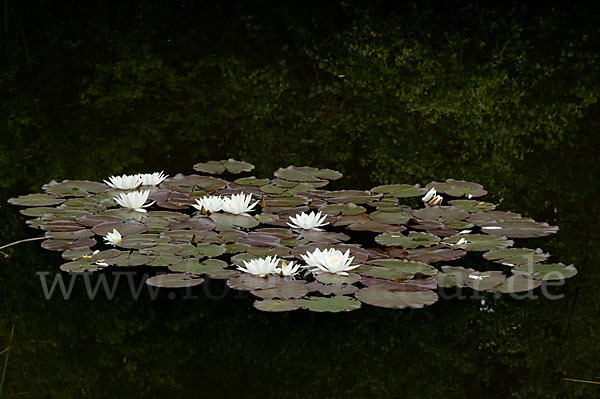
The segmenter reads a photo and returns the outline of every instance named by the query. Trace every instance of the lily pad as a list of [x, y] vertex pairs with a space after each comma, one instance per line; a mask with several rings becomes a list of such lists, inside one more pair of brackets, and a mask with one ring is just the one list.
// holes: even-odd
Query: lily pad
[[[463, 249], [467, 251], [489, 251], [507, 248], [513, 245], [513, 241], [501, 236], [493, 236], [482, 234], [467, 234], [463, 235], [456, 235], [444, 238], [442, 242], [455, 249]], [[456, 245], [462, 239], [466, 240], [466, 243]]]
[[522, 274], [517, 274], [509, 277], [501, 284], [495, 287], [494, 291], [502, 293], [513, 293], [524, 292], [532, 290], [539, 287], [543, 281], [535, 279], [531, 276], [526, 275]]
[[468, 253], [461, 249], [448, 248], [441, 245], [436, 245], [436, 246], [406, 250], [394, 248], [388, 251], [390, 256], [402, 258], [425, 263], [434, 262], [440, 262], [444, 261], [446, 262], [458, 259], [466, 255]]
[[395, 291], [390, 291], [375, 287], [371, 288], [364, 288], [354, 295], [362, 302], [373, 306], [396, 309], [402, 309], [409, 308], [418, 309], [435, 303], [438, 299], [438, 295], [430, 290], [409, 292]]
[[524, 265], [526, 264], [517, 266], [512, 269], [513, 273], [518, 274], [527, 274], [538, 280], [563, 280], [574, 276], [578, 273], [573, 264], [568, 266], [561, 263], [547, 264], [536, 263], [538, 264]]
[[169, 266], [169, 270], [176, 272], [180, 272], [198, 274], [205, 274], [214, 279], [227, 279], [241, 275], [237, 270], [226, 269], [227, 263], [223, 261], [215, 259], [209, 259], [199, 263], [197, 259], [191, 258], [193, 259], [187, 259], [182, 262], [175, 265]]
[[258, 300], [254, 302], [253, 306], [257, 309], [262, 311], [271, 312], [282, 312], [296, 310], [301, 307], [293, 300], [264, 299], [266, 300]]
[[479, 197], [488, 193], [481, 184], [459, 180], [448, 179], [444, 182], [434, 182], [427, 184], [426, 188], [429, 189], [435, 187], [438, 193], [444, 193], [455, 197], [459, 197], [464, 196], [469, 198], [474, 197]]
[[277, 177], [284, 180], [300, 182], [317, 182], [323, 179], [328, 180], [336, 180], [342, 177], [342, 173], [328, 169], [320, 169], [309, 167], [301, 167], [289, 166], [286, 168], [280, 168], [273, 174]]
[[484, 233], [492, 235], [500, 235], [517, 238], [524, 238], [539, 237], [554, 234], [558, 231], [558, 226], [551, 226], [544, 222], [536, 222], [530, 219], [522, 219], [520, 220], [512, 220], [496, 221], [483, 224], [481, 228]]
[[357, 205], [353, 203], [348, 203], [344, 204], [330, 204], [319, 208], [319, 211], [323, 213], [323, 214], [335, 216], [338, 215], [357, 215], [362, 214], [367, 211], [364, 207]]
[[337, 274], [329, 273], [321, 273], [316, 275], [315, 279], [320, 282], [324, 284], [351, 284], [355, 283], [359, 281], [361, 277], [355, 273], [351, 273], [347, 276]]
[[545, 253], [539, 248], [535, 250], [526, 248], [511, 248], [492, 251], [483, 254], [484, 258], [504, 265], [511, 266], [523, 265], [537, 263], [545, 261], [549, 256], [549, 254]]
[[391, 185], [384, 185], [375, 187], [370, 191], [377, 193], [382, 193], [396, 197], [401, 198], [407, 198], [412, 197], [421, 196], [428, 190], [425, 190], [418, 185], [400, 184], [393, 184]]
[[412, 217], [410, 213], [399, 211], [401, 212], [390, 212], [376, 211], [368, 215], [372, 220], [376, 222], [385, 224], [402, 225], [406, 225]]
[[233, 174], [238, 174], [242, 172], [249, 172], [253, 170], [255, 166], [251, 164], [246, 162], [240, 161], [235, 160], [230, 158], [231, 159], [229, 159], [225, 161], [221, 161], [223, 165], [227, 170], [228, 171]]
[[221, 162], [217, 161], [210, 161], [202, 163], [198, 163], [193, 166], [193, 169], [200, 172], [211, 174], [220, 174], [224, 172], [226, 168], [225, 167]]
[[472, 213], [479, 212], [491, 211], [495, 209], [496, 205], [492, 203], [474, 200], [464, 200], [453, 200], [449, 202], [453, 207], [467, 211]]
[[45, 206], [56, 205], [64, 203], [66, 200], [55, 195], [43, 194], [28, 194], [14, 198], [10, 198], [7, 202], [13, 205], [26, 206], [30, 207]]
[[296, 302], [301, 308], [316, 312], [335, 312], [350, 311], [358, 309], [361, 307], [361, 302], [347, 296], [334, 296], [332, 297], [313, 297], [305, 299], [296, 300]]
[[106, 263], [110, 264], [110, 265], [126, 267], [133, 266], [141, 266], [149, 263], [154, 260], [154, 256], [144, 255], [137, 252], [122, 252], [119, 256], [107, 260]]
[[262, 186], [266, 185], [270, 183], [270, 179], [261, 179], [255, 177], [255, 176], [252, 176], [248, 177], [236, 179], [234, 182], [239, 185], [258, 186]]
[[84, 248], [88, 248], [94, 246], [97, 242], [92, 238], [82, 238], [84, 239], [72, 240], [65, 240], [49, 239], [42, 241], [41, 245], [44, 249], [56, 251], [65, 251], [71, 249]]
[[397, 246], [406, 249], [416, 248], [422, 246], [428, 247], [429, 246], [435, 245], [441, 241], [436, 235], [420, 232], [411, 232], [407, 235], [397, 232], [386, 232], [375, 237], [375, 241], [380, 244], [386, 246]]
[[469, 212], [456, 208], [452, 206], [434, 206], [432, 207], [428, 207], [413, 211], [412, 210], [412, 215], [417, 218], [422, 220], [426, 220], [435, 221], [443, 223], [454, 221], [458, 221], [466, 219], [470, 216]]
[[[368, 262], [369, 265], [374, 265], [388, 269], [391, 273], [372, 267], [364, 271], [361, 271], [360, 274], [367, 276], [392, 280], [413, 278], [415, 274], [419, 274], [431, 276], [435, 276], [438, 272], [437, 268], [425, 263], [401, 259], [378, 259]], [[390, 275], [396, 278], [389, 278]], [[401, 278], [396, 276], [401, 275]]]
[[175, 274], [163, 274], [152, 277], [146, 280], [146, 284], [156, 287], [167, 288], [183, 288], [195, 286], [203, 283], [204, 279], [194, 275], [177, 273]]
[[300, 298], [308, 294], [309, 290], [304, 286], [304, 282], [296, 281], [286, 281], [280, 278], [281, 282], [278, 283], [276, 287], [253, 290], [250, 293], [263, 299], [279, 299], [284, 300]]
[[220, 231], [225, 230], [233, 229], [234, 227], [251, 228], [258, 226], [259, 222], [254, 218], [250, 216], [242, 215], [225, 214], [217, 213], [213, 213], [210, 217], [216, 224], [216, 229]]
[[382, 196], [382, 194], [372, 193], [368, 191], [352, 190], [342, 190], [338, 191], [334, 191], [328, 192], [324, 195], [328, 202], [335, 203], [342, 203], [365, 204], [380, 199]]
[[353, 285], [345, 284], [328, 284], [330, 285], [325, 285], [319, 289], [320, 293], [327, 296], [334, 295], [338, 296], [341, 295], [351, 295], [357, 292], [359, 288]]
[[238, 290], [245, 291], [249, 291], [274, 288], [281, 284], [284, 279], [279, 276], [273, 276], [263, 277], [255, 276], [250, 274], [244, 273], [232, 278], [227, 281], [227, 285], [231, 288]]

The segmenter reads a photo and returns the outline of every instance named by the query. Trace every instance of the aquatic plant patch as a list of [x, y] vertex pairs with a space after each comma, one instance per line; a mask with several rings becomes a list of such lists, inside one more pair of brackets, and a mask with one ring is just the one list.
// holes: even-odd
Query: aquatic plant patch
[[[547, 236], [557, 232], [558, 227], [524, 217], [517, 213], [496, 210], [497, 205], [479, 199], [488, 193], [480, 184], [450, 179], [421, 186], [417, 184], [392, 184], [375, 187], [371, 190], [325, 190], [328, 181], [340, 179], [343, 175], [335, 170], [291, 166], [277, 170], [272, 179], [247, 175], [255, 168], [251, 164], [230, 159], [197, 163], [193, 168], [201, 174], [166, 176], [162, 173], [112, 176], [103, 182], [73, 180], [53, 181], [43, 186], [44, 193], [29, 194], [9, 199], [10, 204], [25, 207], [20, 212], [30, 218], [28, 225], [43, 232], [42, 248], [61, 252], [65, 262], [60, 268], [63, 272], [93, 272], [120, 268], [143, 267], [156, 269], [157, 275], [147, 280], [149, 285], [174, 289], [201, 285], [206, 278], [225, 280], [229, 288], [249, 292], [256, 297], [254, 307], [260, 311], [281, 312], [302, 309], [317, 312], [353, 311], [364, 305], [396, 309], [418, 309], [434, 304], [439, 298], [437, 290], [457, 287], [497, 293], [525, 292], [538, 288], [545, 280], [561, 280], [577, 275], [575, 267], [554, 261], [546, 263], [550, 255], [540, 249], [512, 248], [515, 239]], [[467, 255], [479, 257], [490, 265], [502, 266], [504, 270], [479, 270], [461, 265], [460, 260]]]

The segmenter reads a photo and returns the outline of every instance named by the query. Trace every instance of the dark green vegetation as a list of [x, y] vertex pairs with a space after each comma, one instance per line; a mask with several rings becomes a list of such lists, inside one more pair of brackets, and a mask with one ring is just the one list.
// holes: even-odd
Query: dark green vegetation
[[[267, 176], [281, 165], [295, 164], [338, 169], [345, 174], [343, 187], [366, 188], [393, 182], [426, 182], [450, 177], [480, 182], [501, 201], [501, 208], [561, 226], [556, 237], [533, 244], [577, 266], [580, 273], [556, 292], [565, 294], [564, 300], [487, 300], [494, 313], [479, 312], [479, 300], [445, 300], [422, 311], [369, 310], [326, 316], [304, 312], [271, 315], [254, 311], [247, 300], [169, 300], [166, 294], [133, 302], [125, 283], [113, 301], [86, 299], [82, 283], [71, 300], [45, 300], [35, 271], [47, 270], [52, 278], [62, 261], [33, 243], [7, 250], [11, 257], [0, 261], [2, 300], [0, 339], [6, 344], [13, 323], [15, 334], [4, 390], [10, 394], [63, 397], [156, 396], [170, 392], [211, 396], [322, 397], [360, 396], [391, 397], [473, 396], [496, 397], [593, 397], [599, 393], [596, 386], [561, 381], [561, 377], [600, 380], [598, 234], [598, 97], [600, 92], [598, 8], [568, 4], [515, 5], [501, 9], [455, 3], [392, 6], [384, 2], [254, 4], [211, 2], [200, 5], [152, 1], [122, 2], [118, 8], [100, 0], [92, 5], [7, 0], [3, 1], [0, 115], [7, 123], [0, 142], [1, 204], [8, 198], [36, 191], [49, 179], [101, 179], [118, 172], [188, 171], [191, 163], [232, 157], [255, 163], [257, 176]], [[14, 206], [1, 206], [3, 243], [34, 235]]]

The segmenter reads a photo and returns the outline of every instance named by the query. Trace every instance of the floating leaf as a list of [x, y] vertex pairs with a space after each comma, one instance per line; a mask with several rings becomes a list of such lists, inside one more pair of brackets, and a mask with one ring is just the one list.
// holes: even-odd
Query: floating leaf
[[237, 215], [221, 213], [213, 213], [210, 217], [216, 224], [216, 230], [227, 230], [235, 228], [233, 227], [252, 228], [258, 226], [259, 222], [254, 218], [250, 216], [242, 215]]
[[[506, 248], [512, 246], [513, 242], [505, 237], [493, 236], [482, 234], [468, 234], [464, 235], [456, 235], [444, 238], [442, 242], [456, 249], [463, 249], [467, 251], [489, 251]], [[467, 241], [466, 243], [458, 245], [456, 244], [462, 239]]]
[[352, 190], [342, 190], [336, 191], [326, 192], [324, 195], [328, 202], [337, 203], [344, 203], [363, 204], [371, 202], [380, 199], [383, 195], [375, 193], [375, 194], [368, 191]]
[[511, 293], [524, 292], [532, 290], [538, 287], [542, 284], [542, 281], [535, 279], [531, 276], [526, 275], [522, 274], [517, 274], [511, 276], [505, 280], [502, 284], [498, 285], [494, 290], [501, 293]]
[[357, 286], [345, 284], [328, 284], [330, 285], [325, 285], [319, 289], [320, 293], [327, 296], [334, 295], [338, 296], [339, 295], [351, 295], [355, 293], [359, 290]]
[[425, 190], [418, 185], [400, 184], [393, 184], [391, 185], [384, 185], [375, 187], [370, 191], [377, 193], [382, 193], [396, 197], [402, 198], [406, 198], [420, 196], [424, 195], [427, 190]]
[[296, 310], [301, 307], [293, 300], [266, 299], [267, 300], [258, 300], [254, 302], [253, 306], [257, 309], [262, 311], [271, 312], [282, 312]]
[[334, 296], [332, 297], [312, 297], [312, 298], [296, 300], [296, 302], [301, 308], [316, 312], [335, 312], [350, 311], [358, 309], [361, 307], [361, 302], [346, 296]]
[[466, 221], [479, 226], [486, 224], [490, 222], [498, 221], [511, 220], [518, 220], [523, 219], [521, 215], [517, 213], [501, 211], [491, 211], [487, 212], [481, 212], [473, 214]]
[[241, 161], [237, 161], [231, 158], [225, 161], [221, 161], [223, 165], [229, 172], [233, 174], [237, 174], [243, 172], [249, 172], [254, 169], [254, 165], [251, 164], [246, 162]]
[[119, 256], [107, 260], [106, 263], [110, 264], [110, 265], [126, 267], [133, 266], [139, 266], [147, 264], [154, 260], [154, 256], [144, 255], [137, 252], [122, 252]]
[[398, 246], [405, 249], [410, 249], [422, 246], [428, 247], [429, 246], [436, 245], [440, 241], [439, 237], [431, 234], [419, 232], [411, 232], [407, 235], [397, 232], [389, 232], [381, 234], [375, 237], [375, 241], [384, 246]]
[[436, 245], [436, 246], [406, 250], [395, 248], [388, 251], [389, 255], [393, 257], [397, 257], [425, 263], [434, 262], [450, 261], [458, 259], [466, 255], [466, 251], [459, 249], [446, 248], [441, 245]]
[[319, 208], [319, 211], [324, 214], [336, 216], [337, 215], [358, 215], [366, 212], [366, 209], [353, 203], [347, 203], [345, 204], [330, 204]]
[[347, 276], [337, 274], [329, 273], [320, 273], [315, 276], [316, 280], [324, 284], [351, 284], [355, 283], [359, 281], [361, 277], [355, 273], [351, 273]]
[[454, 221], [458, 221], [466, 219], [471, 215], [468, 212], [451, 206], [435, 206], [431, 207], [428, 207], [412, 211], [412, 215], [419, 219], [424, 220], [436, 221], [443, 223]]
[[286, 168], [280, 168], [273, 174], [278, 178], [290, 181], [303, 182], [318, 182], [323, 179], [330, 180], [335, 180], [341, 178], [342, 174], [336, 171], [328, 169], [320, 169], [309, 167], [301, 167], [289, 166]]
[[204, 279], [194, 275], [177, 273], [175, 274], [163, 274], [152, 277], [146, 280], [146, 284], [157, 287], [166, 288], [183, 288], [195, 286], [203, 283]]
[[88, 248], [94, 246], [97, 242], [92, 238], [82, 238], [84, 239], [72, 240], [65, 240], [49, 239], [42, 241], [41, 245], [44, 249], [56, 251], [65, 251], [71, 249], [84, 248]]
[[237, 179], [233, 182], [240, 185], [257, 186], [264, 186], [270, 183], [270, 179], [259, 179], [254, 176], [250, 176], [250, 177], [241, 178]]
[[393, 281], [368, 277], [362, 277], [360, 281], [364, 286], [383, 289], [389, 291], [401, 291], [406, 292], [429, 290], [437, 288], [438, 284], [437, 279], [430, 277], [423, 279], [416, 279]]
[[15, 205], [34, 207], [41, 206], [47, 206], [60, 204], [65, 202], [65, 199], [59, 197], [54, 195], [44, 194], [30, 194], [8, 199], [8, 203]]
[[387, 308], [400, 309], [411, 308], [416, 309], [431, 305], [437, 301], [438, 297], [436, 293], [430, 290], [409, 292], [395, 291], [390, 291], [375, 287], [371, 288], [364, 288], [358, 291], [355, 295], [360, 301], [370, 305]]
[[484, 233], [492, 235], [500, 235], [517, 238], [524, 238], [539, 237], [554, 234], [558, 231], [558, 226], [551, 226], [544, 222], [536, 222], [530, 219], [522, 219], [520, 220], [508, 220], [489, 222], [482, 225], [481, 228]]
[[577, 272], [576, 268], [572, 265], [567, 266], [561, 263], [547, 264], [536, 263], [528, 265], [525, 264], [517, 266], [512, 269], [513, 273], [517, 274], [527, 274], [538, 280], [563, 280], [575, 276]]
[[427, 184], [426, 188], [429, 189], [435, 187], [438, 193], [445, 193], [452, 196], [457, 197], [465, 196], [470, 198], [473, 197], [479, 197], [488, 193], [483, 187], [483, 186], [477, 183], [463, 181], [461, 180], [448, 179], [444, 182], [434, 182]]
[[106, 184], [102, 183], [84, 180], [64, 180], [63, 182], [59, 183], [53, 181], [41, 187], [49, 194], [63, 196], [86, 196], [92, 193], [98, 193], [110, 190]]
[[225, 167], [221, 162], [217, 161], [210, 161], [202, 163], [198, 163], [193, 166], [193, 169], [200, 172], [212, 174], [220, 174], [224, 172], [226, 168]]
[[274, 287], [263, 289], [252, 290], [251, 293], [263, 299], [278, 299], [285, 300], [303, 297], [309, 293], [309, 290], [304, 285], [304, 281], [287, 281], [280, 277], [280, 282]]
[[202, 243], [196, 245], [188, 244], [183, 245], [183, 249], [180, 253], [181, 256], [186, 257], [191, 257], [191, 256], [200, 258], [207, 257], [217, 257], [221, 255], [226, 252], [226, 248], [224, 246]]
[[169, 253], [160, 253], [162, 254], [155, 255], [153, 260], [149, 263], [146, 264], [149, 266], [165, 266], [174, 265], [179, 263], [184, 259], [179, 256]]
[[545, 261], [550, 256], [546, 253], [543, 253], [541, 249], [534, 250], [526, 248], [511, 248], [507, 249], [503, 249], [489, 252], [483, 254], [483, 258], [490, 260], [509, 266], [522, 265], [537, 263]]
[[490, 211], [495, 209], [496, 205], [492, 203], [479, 201], [475, 200], [453, 200], [449, 202], [453, 207], [464, 210], [470, 212], [481, 212]]
[[406, 225], [412, 217], [410, 213], [399, 211], [401, 212], [388, 212], [376, 211], [368, 215], [372, 220], [379, 223], [387, 224]]
[[369, 265], [374, 265], [376, 266], [360, 272], [361, 275], [392, 280], [405, 279], [409, 279], [418, 274], [433, 276], [437, 274], [438, 270], [434, 267], [425, 263], [399, 259], [377, 259], [369, 262]]

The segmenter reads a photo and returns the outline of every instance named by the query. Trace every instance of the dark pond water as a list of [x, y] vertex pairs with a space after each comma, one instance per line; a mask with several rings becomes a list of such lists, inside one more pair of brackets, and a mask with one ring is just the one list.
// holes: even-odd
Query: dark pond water
[[[351, 313], [321, 314], [300, 311], [271, 315], [254, 310], [250, 297], [227, 291], [218, 281], [192, 291], [193, 299], [163, 291], [153, 300], [144, 287], [139, 299], [134, 300], [126, 280], [121, 281], [111, 301], [103, 294], [90, 301], [79, 279], [70, 298], [45, 300], [38, 272], [48, 272], [49, 281], [58, 273], [61, 257], [30, 242], [7, 250], [8, 258], [0, 257], [0, 346], [7, 346], [12, 326], [14, 335], [3, 389], [11, 397], [321, 397], [600, 397], [600, 386], [562, 380], [566, 378], [600, 381], [600, 294], [598, 118], [598, 32], [584, 10], [567, 8], [484, 10], [461, 4], [461, 18], [441, 6], [390, 8], [379, 3], [375, 6], [315, 6], [316, 17], [301, 6], [250, 9], [238, 4], [229, 8], [220, 3], [182, 9], [146, 3], [144, 17], [134, 23], [137, 10], [60, 8], [52, 11], [64, 23], [58, 28], [45, 23], [43, 33], [30, 28], [41, 21], [40, 15], [17, 8], [29, 42], [9, 28], [1, 114], [9, 122], [1, 147], [0, 243], [39, 235], [6, 199], [35, 191], [51, 179], [102, 179], [112, 174], [156, 171], [191, 173], [194, 162], [232, 157], [256, 164], [256, 176], [269, 177], [276, 168], [291, 164], [335, 168], [345, 174], [334, 188], [367, 188], [386, 183], [421, 183], [453, 177], [482, 183], [501, 210], [511, 210], [561, 227], [554, 237], [526, 241], [551, 253], [556, 261], [575, 264], [580, 274], [548, 290], [561, 298], [518, 299], [465, 292], [468, 297], [441, 300], [426, 309], [398, 311], [367, 307]], [[80, 15], [94, 15], [83, 30]], [[144, 269], [132, 281], [139, 285]]]

